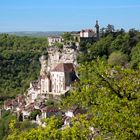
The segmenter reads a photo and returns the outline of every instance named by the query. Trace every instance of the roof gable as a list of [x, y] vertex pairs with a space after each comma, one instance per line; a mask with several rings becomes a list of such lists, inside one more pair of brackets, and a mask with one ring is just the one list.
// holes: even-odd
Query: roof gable
[[56, 72], [70, 72], [74, 71], [74, 67], [72, 63], [61, 63], [59, 64], [51, 71]]

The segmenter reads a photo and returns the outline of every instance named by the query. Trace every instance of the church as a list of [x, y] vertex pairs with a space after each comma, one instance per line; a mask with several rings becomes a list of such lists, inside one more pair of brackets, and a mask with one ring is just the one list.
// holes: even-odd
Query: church
[[28, 96], [28, 101], [33, 102], [38, 98], [42, 96], [53, 95], [53, 96], [58, 95], [58, 96], [61, 95], [65, 94], [66, 92], [70, 90], [71, 86], [72, 83], [77, 80], [76, 72], [75, 70], [77, 63], [77, 48], [76, 46], [71, 44], [68, 44], [63, 46], [63, 49], [60, 49], [56, 47], [49, 47], [48, 50], [48, 60], [47, 60], [45, 55], [42, 55], [39, 60], [41, 64], [41, 68], [40, 73], [38, 80], [34, 81], [33, 80], [30, 84], [30, 88], [28, 89], [27, 98]]

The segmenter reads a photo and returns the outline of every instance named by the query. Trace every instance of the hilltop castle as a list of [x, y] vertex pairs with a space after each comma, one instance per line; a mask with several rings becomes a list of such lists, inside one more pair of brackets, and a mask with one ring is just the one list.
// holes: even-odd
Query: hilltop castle
[[[76, 42], [78, 43], [83, 41], [90, 42], [88, 43], [94, 42], [100, 39], [100, 28], [98, 20], [97, 19], [94, 27], [94, 29], [83, 29], [80, 31], [76, 31], [70, 32], [73, 37], [75, 41]], [[63, 40], [62, 36], [51, 36], [49, 37], [48, 38], [48, 42], [49, 46], [52, 46], [57, 43], [62, 43], [64, 42], [64, 38]]]
[[30, 83], [30, 87], [28, 90], [28, 94], [27, 94], [29, 103], [30, 102], [32, 102], [40, 96], [55, 95], [61, 95], [65, 93], [70, 89], [71, 85], [77, 78], [76, 74], [75, 73], [75, 68], [77, 64], [77, 48], [75, 45], [70, 44], [66, 45], [63, 45], [63, 49], [60, 49], [56, 47], [49, 47], [48, 50], [48, 62], [45, 55], [42, 55], [39, 60], [40, 60], [41, 66], [40, 74], [38, 80]]

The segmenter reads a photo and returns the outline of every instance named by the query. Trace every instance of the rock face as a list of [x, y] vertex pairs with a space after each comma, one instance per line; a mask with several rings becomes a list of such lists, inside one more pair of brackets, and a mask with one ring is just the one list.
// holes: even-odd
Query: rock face
[[71, 44], [69, 45], [65, 45], [64, 44], [63, 49], [60, 49], [56, 47], [49, 47], [48, 50], [48, 69], [51, 70], [55, 67], [60, 63], [72, 63], [74, 66], [74, 68], [77, 64], [77, 47]]
[[75, 68], [77, 64], [77, 53], [78, 51], [76, 46], [71, 44], [69, 44], [63, 46], [63, 49], [61, 49], [57, 47], [49, 47], [47, 51], [48, 51], [48, 61], [46, 60], [46, 56], [44, 55], [41, 56], [39, 60], [40, 60], [41, 66], [40, 74], [38, 80], [35, 81], [30, 83], [30, 87], [28, 90], [27, 99], [29, 103], [33, 102], [38, 99], [38, 97], [42, 96], [42, 97], [46, 96], [50, 94], [55, 95], [61, 95], [66, 93], [71, 88], [71, 84], [77, 79], [77, 77], [75, 73]]

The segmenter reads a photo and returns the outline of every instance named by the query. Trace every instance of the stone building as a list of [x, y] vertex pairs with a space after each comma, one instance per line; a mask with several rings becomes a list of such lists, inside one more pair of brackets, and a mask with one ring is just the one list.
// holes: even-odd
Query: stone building
[[68, 45], [63, 45], [63, 49], [60, 49], [56, 47], [49, 47], [48, 50], [48, 70], [51, 70], [55, 67], [60, 63], [72, 63], [75, 67], [77, 64], [77, 52], [78, 54], [77, 46], [76, 46], [73, 44], [66, 44]]
[[63, 38], [58, 36], [54, 36], [56, 37], [48, 37], [48, 42], [49, 46], [55, 45], [55, 43], [62, 43], [63, 42]]
[[82, 29], [80, 33], [80, 41], [84, 41], [91, 42], [91, 43], [97, 40], [99, 40], [100, 36], [99, 31], [99, 27], [100, 27], [97, 19], [95, 26], [95, 29]]
[[71, 85], [77, 78], [75, 70], [75, 68], [77, 64], [77, 47], [73, 44], [74, 45], [70, 44], [68, 45], [64, 45], [62, 50], [56, 47], [49, 47], [48, 50], [48, 62], [45, 55], [42, 55], [39, 60], [40, 60], [41, 66], [40, 74], [38, 80], [34, 81], [30, 83], [30, 88], [28, 89], [27, 100], [28, 103], [33, 103], [37, 98], [41, 96], [43, 97], [51, 94], [52, 95], [61, 95], [66, 93], [71, 87]]
[[51, 80], [53, 81], [51, 85], [51, 91], [55, 94], [62, 94], [69, 90], [70, 88], [71, 83], [75, 80], [76, 77], [75, 76], [74, 67], [72, 63], [61, 63], [57, 65], [51, 72]]
[[85, 30], [81, 30], [80, 35], [81, 38], [90, 38], [95, 36], [95, 32], [91, 29], [87, 29]]

